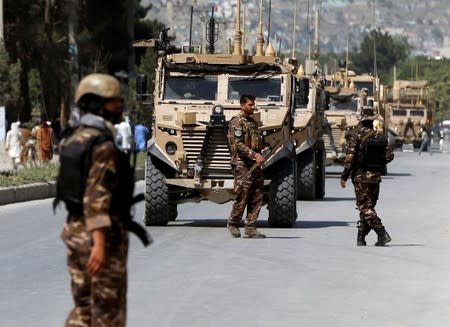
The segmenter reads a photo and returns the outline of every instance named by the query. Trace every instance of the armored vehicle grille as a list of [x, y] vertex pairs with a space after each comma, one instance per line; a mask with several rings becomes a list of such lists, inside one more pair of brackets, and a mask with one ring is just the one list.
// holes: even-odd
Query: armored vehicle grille
[[[232, 170], [230, 162], [231, 157], [228, 145], [227, 137], [224, 132], [223, 128], [215, 128], [210, 131], [210, 135], [207, 149], [206, 150], [203, 164], [202, 177], [207, 178], [232, 178]], [[206, 131], [183, 131], [182, 134], [183, 145], [187, 155], [188, 168], [194, 168], [205, 141]]]
[[[331, 153], [335, 151], [339, 151], [340, 150], [340, 146], [339, 145], [342, 135], [342, 133], [345, 133], [339, 128], [335, 127], [331, 129], [333, 140], [328, 133], [324, 133], [323, 137], [325, 146], [325, 149], [327, 153]], [[334, 141], [334, 145], [333, 147], [332, 141]]]

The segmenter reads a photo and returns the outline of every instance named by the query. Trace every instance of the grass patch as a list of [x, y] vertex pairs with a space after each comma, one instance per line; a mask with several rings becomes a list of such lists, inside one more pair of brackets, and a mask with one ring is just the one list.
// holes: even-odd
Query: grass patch
[[41, 183], [55, 181], [58, 171], [59, 164], [54, 163], [50, 163], [45, 165], [20, 169], [16, 175], [12, 174], [4, 174], [0, 175], [0, 187], [6, 187], [24, 185], [24, 184]]
[[[20, 169], [16, 176], [10, 172], [0, 174], [0, 187], [6, 187], [17, 186], [26, 184], [39, 183], [43, 183], [55, 181], [58, 174], [59, 164], [55, 163], [50, 163], [45, 165], [36, 167], [32, 167]], [[136, 164], [136, 168], [144, 168], [147, 154], [146, 152], [140, 152], [137, 157]]]

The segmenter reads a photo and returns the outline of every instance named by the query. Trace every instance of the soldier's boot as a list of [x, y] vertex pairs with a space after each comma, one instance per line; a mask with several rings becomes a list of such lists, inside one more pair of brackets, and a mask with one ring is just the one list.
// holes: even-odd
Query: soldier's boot
[[238, 227], [228, 224], [227, 223], [227, 228], [229, 231], [232, 237], [237, 238], [241, 237], [241, 233]]
[[366, 242], [365, 238], [368, 234], [370, 232], [370, 228], [368, 224], [364, 221], [359, 221], [358, 224], [357, 229], [358, 227], [357, 240], [357, 246], [366, 246]]
[[257, 227], [245, 227], [244, 236], [244, 238], [257, 238], [261, 239], [266, 237], [265, 234], [260, 233], [256, 228]]
[[379, 227], [375, 228], [375, 232], [377, 233], [378, 237], [378, 239], [376, 243], [375, 242], [375, 246], [383, 246], [390, 242], [391, 240], [391, 238], [382, 225], [381, 227]]

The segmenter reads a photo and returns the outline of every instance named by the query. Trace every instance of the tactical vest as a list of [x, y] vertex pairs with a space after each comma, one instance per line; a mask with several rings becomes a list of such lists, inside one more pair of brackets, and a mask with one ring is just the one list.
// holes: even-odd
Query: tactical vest
[[69, 214], [76, 217], [83, 216], [83, 198], [87, 180], [89, 169], [91, 165], [91, 157], [92, 151], [95, 146], [108, 140], [112, 140], [112, 136], [103, 134], [97, 131], [85, 142], [71, 142], [70, 140], [76, 137], [76, 130], [69, 138], [68, 142], [61, 148], [60, 155], [60, 164], [59, 173], [57, 179], [57, 183], [56, 202], [63, 201]]
[[372, 171], [379, 171], [383, 170], [386, 163], [386, 151], [387, 141], [384, 135], [380, 133], [376, 133], [375, 131], [371, 131], [362, 137], [361, 143], [359, 149], [359, 167], [362, 169]]
[[[99, 145], [107, 141], [113, 141], [112, 135], [104, 132], [95, 134], [84, 142], [69, 142], [60, 150], [60, 165], [59, 174], [57, 178], [57, 188], [56, 197], [54, 203], [55, 209], [60, 200], [64, 202], [67, 210], [71, 216], [78, 217], [83, 217], [83, 198], [85, 191], [88, 175], [92, 162], [92, 154], [94, 147]], [[118, 184], [112, 194], [110, 209], [109, 211], [110, 215], [118, 216], [122, 218], [126, 229], [136, 234], [146, 246], [149, 244], [149, 236], [144, 228], [132, 220], [131, 209], [134, 204], [144, 198], [142, 194], [134, 197], [134, 168], [130, 164], [130, 160], [129, 155], [121, 151], [116, 147], [119, 159], [117, 175], [118, 179]], [[72, 137], [75, 137], [76, 131]]]
[[[232, 119], [238, 119], [240, 124], [242, 128], [242, 137], [245, 145], [252, 150], [256, 151], [260, 151], [262, 147], [262, 140], [258, 132], [258, 126], [256, 122], [252, 119], [248, 120], [239, 116], [237, 116]], [[234, 154], [236, 150], [235, 142], [230, 142], [231, 147]]]

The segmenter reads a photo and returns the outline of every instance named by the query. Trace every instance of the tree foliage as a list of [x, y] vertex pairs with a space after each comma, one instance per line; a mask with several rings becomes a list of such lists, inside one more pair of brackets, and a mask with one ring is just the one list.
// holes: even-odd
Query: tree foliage
[[9, 121], [18, 119], [16, 118], [11, 111], [11, 107], [15, 106], [16, 102], [20, 95], [20, 78], [21, 66], [19, 61], [12, 62], [9, 56], [4, 47], [3, 43], [0, 43], [0, 104], [6, 106], [6, 112], [7, 118]]
[[62, 107], [69, 107], [73, 100], [74, 88], [78, 79], [87, 74], [94, 72], [101, 72], [113, 74], [117, 72], [134, 73], [134, 53], [138, 58], [136, 62], [140, 63], [139, 57], [144, 54], [132, 49], [132, 41], [139, 38], [149, 38], [156, 35], [162, 25], [155, 21], [147, 22], [142, 20], [150, 6], [142, 7], [139, 0], [112, 0], [108, 1], [98, 0], [16, 0], [4, 2], [4, 21], [5, 47], [12, 62], [21, 62], [20, 77], [20, 92], [10, 95], [16, 98], [10, 102], [12, 111], [16, 111], [22, 122], [31, 119], [31, 107], [40, 107], [45, 118], [52, 120], [59, 116]]
[[[410, 52], [410, 47], [406, 38], [394, 38], [386, 32], [384, 33], [379, 29], [377, 30], [373, 30], [365, 36], [358, 50], [350, 54], [351, 65], [356, 72], [372, 73], [372, 74], [376, 73], [374, 67], [375, 59], [374, 54], [376, 53], [376, 64], [377, 72], [380, 77], [383, 77], [394, 65], [407, 59]], [[374, 46], [376, 46], [376, 51], [374, 53]]]

